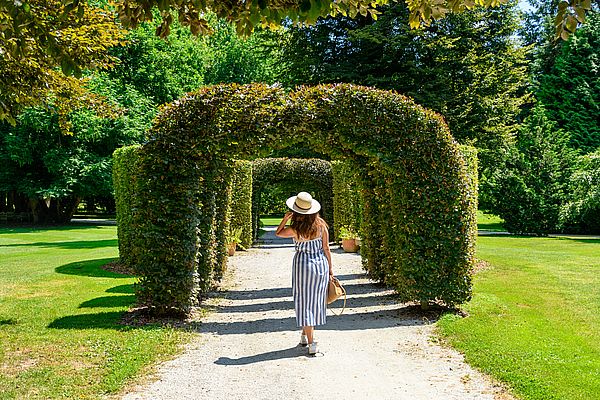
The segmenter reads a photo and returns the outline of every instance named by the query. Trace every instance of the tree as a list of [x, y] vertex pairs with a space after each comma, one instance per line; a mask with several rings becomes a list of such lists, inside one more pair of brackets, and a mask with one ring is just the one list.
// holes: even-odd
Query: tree
[[22, 2], [4, 1], [0, 5], [0, 121], [6, 120], [14, 124], [16, 114], [26, 107], [43, 104], [47, 104], [56, 109], [61, 117], [60, 122], [66, 127], [66, 116], [69, 111], [82, 105], [94, 104], [100, 108], [101, 100], [92, 98], [85, 88], [85, 80], [76, 79], [88, 68], [107, 67], [115, 60], [108, 55], [108, 49], [121, 43], [124, 33], [115, 22], [112, 14], [108, 9], [91, 6], [86, 2], [81, 2], [77, 7], [77, 12], [70, 12], [71, 7], [63, 4], [60, 0], [30, 0]]
[[526, 119], [517, 136], [515, 146], [511, 148], [503, 166], [499, 168], [489, 177], [485, 178], [481, 181], [483, 197], [481, 201], [506, 221], [504, 225], [509, 232], [518, 233], [532, 233], [543, 235], [558, 230], [560, 209], [567, 200], [569, 188], [568, 184], [572, 169], [574, 153], [568, 146], [568, 134], [556, 128], [556, 124], [548, 119], [542, 106], [537, 105]]
[[516, 130], [517, 118], [521, 106], [528, 98], [525, 89], [527, 80], [525, 50], [516, 43], [514, 34], [518, 26], [518, 17], [514, 4], [489, 10], [481, 9], [450, 16], [424, 29], [410, 30], [408, 11], [402, 4], [384, 8], [377, 20], [360, 17], [353, 19], [341, 17], [323, 19], [311, 27], [290, 29], [290, 34], [282, 34], [284, 45], [281, 57], [279, 79], [289, 86], [305, 83], [322, 83], [345, 82], [396, 90], [413, 98], [419, 103], [444, 115], [454, 137], [463, 143], [473, 144], [480, 149], [483, 170], [497, 162], [499, 152], [507, 147]]
[[561, 208], [560, 217], [560, 224], [562, 229], [571, 232], [594, 234], [600, 233], [600, 149], [592, 153], [579, 157], [575, 171], [571, 177], [570, 182], [570, 190], [571, 196], [568, 202]]
[[60, 128], [57, 113], [41, 108], [29, 108], [20, 115], [15, 128], [6, 123], [0, 124], [0, 161], [3, 166], [0, 176], [0, 199], [9, 198], [11, 203], [5, 206], [5, 211], [31, 213], [34, 223], [61, 223], [68, 222], [82, 199], [92, 197], [112, 198], [111, 170], [112, 166], [112, 152], [118, 147], [142, 141], [144, 132], [150, 125], [155, 112], [154, 106], [130, 86], [116, 85], [104, 75], [98, 75], [91, 80], [91, 89], [122, 110], [121, 114], [113, 118], [103, 118], [91, 110], [81, 110], [71, 113], [69, 117], [74, 135], [65, 135]]
[[549, 70], [537, 78], [539, 84], [536, 91], [536, 97], [545, 107], [550, 119], [557, 122], [558, 127], [570, 133], [570, 146], [584, 154], [596, 150], [600, 145], [600, 72], [598, 68], [598, 61], [600, 57], [600, 13], [594, 12], [589, 15], [588, 23], [567, 41], [561, 47]]
[[[18, 117], [16, 127], [0, 123], [0, 158], [3, 168], [0, 172], [0, 211], [32, 214], [36, 223], [58, 223], [68, 221], [80, 201], [102, 200], [109, 205], [113, 202], [111, 173], [113, 152], [116, 148], [133, 143], [142, 143], [160, 104], [172, 101], [208, 82], [228, 82], [229, 78], [241, 83], [264, 79], [269, 73], [270, 63], [266, 55], [257, 53], [257, 39], [244, 40], [238, 37], [229, 25], [220, 23], [214, 18], [215, 34], [209, 38], [196, 38], [188, 30], [174, 24], [174, 33], [165, 41], [153, 34], [158, 23], [144, 25], [129, 33], [126, 45], [111, 49], [111, 55], [115, 60], [115, 68], [89, 73], [87, 86], [92, 94], [101, 98], [108, 107], [119, 112], [109, 118], [87, 107], [69, 113], [67, 117], [74, 135], [66, 135], [61, 131], [58, 112], [51, 108], [28, 108]], [[239, 60], [235, 76], [229, 74], [228, 66], [235, 60]]]
[[[249, 35], [255, 26], [279, 25], [285, 16], [298, 24], [312, 24], [320, 17], [343, 15], [354, 19], [357, 15], [378, 17], [377, 7], [397, 2], [393, 0], [264, 0], [238, 2], [226, 2], [218, 0], [206, 0], [200, 3], [193, 0], [166, 0], [158, 3], [154, 0], [123, 0], [118, 3], [119, 17], [128, 26], [137, 26], [138, 22], [152, 19], [152, 8], [157, 7], [166, 18], [156, 32], [160, 35], [168, 36], [170, 25], [173, 19], [168, 19], [171, 10], [176, 10], [179, 14], [179, 21], [189, 26], [192, 32], [206, 32], [210, 30], [207, 21], [201, 16], [209, 10], [213, 12], [219, 17], [233, 23], [239, 33]], [[471, 10], [476, 6], [493, 7], [506, 3], [506, 0], [404, 0], [409, 12], [409, 22], [411, 27], [416, 28], [446, 17], [451, 12], [455, 13]], [[555, 23], [557, 37], [567, 38], [585, 19], [585, 13], [591, 9], [591, 0], [566, 0], [559, 3]]]
[[[86, 0], [26, 0], [22, 1], [1, 1], [0, 6], [0, 71], [7, 79], [0, 81], [0, 119], [14, 123], [16, 114], [26, 106], [45, 103], [48, 91], [70, 98], [77, 104], [90, 100], [84, 98], [86, 93], [78, 82], [67, 78], [71, 74], [79, 75], [84, 69], [106, 65], [110, 61], [105, 58], [105, 51], [119, 41], [118, 28], [112, 23], [112, 15], [108, 8], [101, 9], [90, 5]], [[159, 9], [162, 19], [155, 32], [161, 37], [167, 37], [176, 18], [183, 26], [188, 26], [193, 34], [208, 33], [211, 29], [206, 16], [211, 13], [232, 23], [239, 34], [249, 36], [255, 27], [276, 27], [289, 18], [296, 24], [312, 24], [320, 17], [341, 15], [353, 18], [359, 15], [377, 17], [378, 7], [398, 0], [259, 0], [235, 2], [216, 0], [117, 0], [115, 4], [120, 20], [126, 27], [135, 28], [142, 22], [153, 20], [155, 11]], [[405, 0], [409, 13], [410, 26], [415, 28], [446, 16], [450, 12], [461, 12], [478, 6], [493, 7], [508, 0]], [[565, 39], [585, 18], [585, 13], [591, 9], [591, 0], [564, 0], [559, 6], [556, 24], [558, 34]], [[60, 102], [55, 105], [68, 111], [70, 102]], [[91, 3], [106, 3], [106, 0], [95, 0]], [[59, 66], [66, 76], [55, 71]]]

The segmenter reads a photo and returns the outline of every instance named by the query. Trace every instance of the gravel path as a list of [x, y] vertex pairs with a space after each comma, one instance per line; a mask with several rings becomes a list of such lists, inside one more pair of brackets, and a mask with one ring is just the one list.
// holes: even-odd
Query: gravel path
[[291, 266], [293, 251], [289, 241], [274, 240], [270, 231], [266, 243], [230, 258], [228, 291], [225, 300], [211, 300], [217, 311], [203, 318], [198, 339], [189, 345], [181, 356], [160, 366], [154, 382], [125, 395], [123, 399], [208, 399], [212, 400], [261, 399], [269, 400], [280, 399], [337, 399], [484, 400], [512, 399], [482, 375], [468, 366], [457, 352], [437, 345], [430, 340], [433, 327], [427, 319], [412, 312], [412, 308], [394, 301], [390, 291], [372, 284], [364, 276], [358, 255], [333, 250], [334, 271], [348, 290], [348, 305], [342, 316], [333, 316], [329, 310], [327, 325], [317, 329], [315, 335], [322, 353], [315, 357], [308, 357], [306, 348], [298, 346], [299, 332], [296, 328], [291, 293]]

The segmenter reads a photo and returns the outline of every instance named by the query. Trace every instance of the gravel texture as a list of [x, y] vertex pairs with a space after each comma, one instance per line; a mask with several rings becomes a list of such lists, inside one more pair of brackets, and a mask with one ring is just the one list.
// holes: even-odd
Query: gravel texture
[[[209, 399], [213, 400], [252, 399], [335, 399], [486, 400], [513, 399], [504, 390], [467, 365], [458, 352], [436, 344], [432, 338], [433, 324], [427, 317], [410, 306], [394, 301], [393, 292], [371, 283], [363, 274], [359, 255], [333, 250], [334, 272], [348, 290], [347, 308], [341, 316], [334, 316], [329, 309], [327, 326], [317, 328], [315, 335], [321, 351], [316, 357], [309, 357], [306, 348], [298, 345], [300, 334], [296, 328], [291, 293], [291, 267], [293, 252], [290, 240], [280, 241], [274, 239], [271, 232], [267, 232], [266, 240], [261, 247], [256, 247], [230, 258], [224, 298], [208, 300], [216, 309], [203, 318], [198, 327], [198, 339], [187, 346], [183, 355], [160, 366], [153, 382], [133, 389], [123, 399]], [[339, 310], [342, 302], [338, 301], [333, 306]]]

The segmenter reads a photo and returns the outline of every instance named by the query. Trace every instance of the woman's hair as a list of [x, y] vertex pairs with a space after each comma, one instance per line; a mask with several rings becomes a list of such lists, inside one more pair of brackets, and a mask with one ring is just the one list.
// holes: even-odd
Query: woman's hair
[[309, 239], [317, 236], [319, 228], [329, 229], [327, 223], [322, 219], [318, 213], [310, 214], [301, 214], [294, 211], [291, 220], [291, 227], [297, 234], [299, 238]]

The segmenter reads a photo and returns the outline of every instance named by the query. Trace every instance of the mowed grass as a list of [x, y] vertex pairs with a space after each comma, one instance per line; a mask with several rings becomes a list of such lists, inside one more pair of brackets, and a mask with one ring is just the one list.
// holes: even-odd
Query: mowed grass
[[467, 362], [511, 386], [516, 394], [524, 399], [544, 399], [585, 400], [600, 399], [600, 240], [588, 239], [501, 237], [478, 237], [478, 257], [489, 262], [492, 267], [478, 273], [474, 279], [474, 297], [465, 307], [470, 315], [467, 319], [446, 314], [438, 323], [440, 333], [455, 347], [464, 352]]
[[133, 289], [134, 278], [105, 271], [99, 267], [118, 256], [116, 227], [96, 226], [72, 226], [46, 229], [14, 229], [0, 228], [0, 399], [35, 399], [76, 398], [95, 399], [118, 391], [142, 370], [154, 363], [176, 353], [180, 347], [192, 334], [181, 330], [161, 326], [129, 327], [119, 324], [122, 314], [135, 300]]
[[264, 227], [265, 226], [278, 226], [281, 221], [283, 217], [284, 216], [262, 216], [260, 219]]
[[503, 224], [505, 220], [495, 215], [487, 214], [479, 210], [477, 214], [478, 228], [479, 230], [494, 231], [505, 231]]

